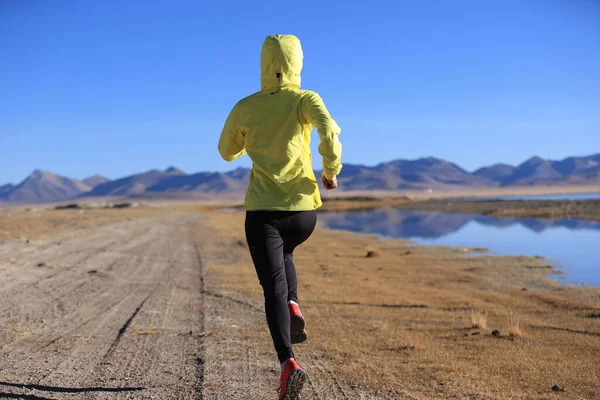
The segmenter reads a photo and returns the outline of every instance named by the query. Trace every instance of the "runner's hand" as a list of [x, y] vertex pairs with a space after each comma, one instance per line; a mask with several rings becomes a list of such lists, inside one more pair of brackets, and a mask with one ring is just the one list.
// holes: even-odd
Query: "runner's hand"
[[328, 180], [325, 176], [326, 175], [322, 174], [321, 181], [323, 185], [326, 190], [333, 190], [337, 188], [338, 186], [337, 178], [334, 177], [332, 180]]

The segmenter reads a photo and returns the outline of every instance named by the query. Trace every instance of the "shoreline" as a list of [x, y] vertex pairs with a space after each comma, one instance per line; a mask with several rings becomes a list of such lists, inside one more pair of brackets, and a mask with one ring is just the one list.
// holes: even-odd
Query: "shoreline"
[[[456, 207], [454, 202], [410, 202], [404, 199], [382, 203], [379, 198], [373, 201], [377, 206], [363, 206], [368, 202], [363, 199], [352, 202], [342, 202], [323, 209], [324, 226], [335, 231], [343, 231], [371, 235], [386, 239], [408, 240], [416, 246], [448, 246], [456, 248], [464, 248], [465, 253], [484, 253], [490, 256], [532, 256], [541, 260], [547, 270], [547, 279], [559, 285], [572, 287], [587, 286], [600, 288], [600, 282], [593, 281], [591, 269], [586, 276], [570, 275], [569, 271], [582, 263], [589, 268], [590, 252], [585, 249], [581, 249], [588, 257], [584, 260], [562, 255], [545, 247], [543, 242], [535, 241], [526, 249], [515, 248], [499, 245], [493, 240], [485, 240], [474, 238], [470, 240], [444, 240], [445, 236], [459, 231], [463, 226], [456, 221], [472, 221], [482, 217], [491, 217], [486, 224], [494, 224], [493, 219], [504, 218], [510, 224], [536, 224], [539, 230], [541, 225], [567, 224], [571, 226], [591, 227], [598, 226], [600, 207], [600, 200], [580, 201], [506, 201], [462, 202]], [[413, 228], [419, 231], [425, 230], [433, 236], [400, 234], [393, 227], [402, 226], [406, 220], [410, 227], [416, 224], [418, 219], [421, 228]], [[507, 208], [497, 207], [490, 210], [489, 205], [506, 204]], [[539, 203], [550, 203], [545, 209]], [[581, 203], [585, 205], [577, 208], [572, 205]], [[329, 221], [333, 224], [331, 228], [327, 225]], [[548, 208], [554, 212], [550, 215]], [[562, 207], [555, 206], [558, 202]], [[560, 213], [563, 209], [568, 212]], [[361, 213], [355, 216], [352, 213]], [[591, 209], [595, 211], [587, 213]]]
[[474, 188], [464, 187], [442, 190], [435, 190], [431, 192], [424, 190], [400, 190], [394, 191], [378, 190], [346, 191], [342, 190], [334, 193], [322, 191], [322, 196], [326, 198], [366, 196], [381, 197], [407, 197], [416, 200], [428, 200], [449, 198], [483, 198], [513, 196], [575, 195], [582, 194], [595, 194], [600, 193], [600, 187], [597, 185], [568, 185], [570, 186], [510, 187]]
[[334, 198], [324, 199], [324, 203], [320, 210], [324, 212], [338, 212], [383, 210], [388, 209], [459, 213], [464, 214], [476, 214], [493, 217], [508, 217], [546, 219], [554, 220], [563, 219], [575, 219], [595, 221], [600, 222], [600, 199], [572, 200], [453, 200], [449, 199], [439, 200], [413, 200], [406, 197], [393, 197], [389, 198], [373, 197], [354, 197], [350, 198]]
[[596, 289], [600, 292], [600, 286], [583, 283], [572, 282], [559, 280], [560, 277], [568, 277], [568, 271], [555, 260], [542, 254], [533, 256], [516, 253], [495, 253], [493, 248], [487, 247], [461, 246], [455, 245], [429, 244], [421, 242], [417, 239], [409, 239], [376, 234], [377, 233], [357, 232], [342, 228], [331, 228], [327, 226], [323, 222], [319, 221], [320, 229], [333, 234], [337, 232], [353, 234], [360, 237], [364, 236], [365, 240], [375, 238], [381, 240], [398, 242], [397, 245], [402, 244], [416, 249], [423, 248], [433, 248], [442, 251], [449, 251], [453, 253], [462, 254], [467, 257], [519, 258], [528, 260], [536, 264], [528, 266], [529, 269], [535, 269], [543, 272], [538, 281], [532, 282], [532, 287], [550, 290], [554, 289], [558, 287], [568, 289], [589, 288]]

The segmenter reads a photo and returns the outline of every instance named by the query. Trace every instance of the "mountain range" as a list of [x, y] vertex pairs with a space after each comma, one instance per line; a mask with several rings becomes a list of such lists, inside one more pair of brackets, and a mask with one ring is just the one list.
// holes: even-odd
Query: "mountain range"
[[[484, 188], [518, 186], [549, 186], [583, 184], [600, 184], [600, 154], [582, 157], [569, 157], [558, 161], [532, 157], [519, 165], [497, 164], [481, 168], [471, 173], [455, 164], [445, 160], [431, 157], [414, 160], [397, 160], [370, 167], [361, 165], [345, 164], [338, 179], [341, 189], [347, 191], [388, 190], [422, 190], [426, 189], [443, 190], [459, 187]], [[104, 197], [178, 198], [195, 196], [203, 194], [242, 194], [249, 183], [250, 169], [239, 168], [229, 172], [202, 172], [188, 174], [174, 167], [170, 167], [165, 170], [152, 170], [114, 180], [95, 175], [81, 181], [39, 170], [35, 171], [18, 185], [8, 184], [0, 186], [0, 202], [21, 203], [55, 202], [79, 198]], [[315, 171], [318, 178], [320, 172]]]

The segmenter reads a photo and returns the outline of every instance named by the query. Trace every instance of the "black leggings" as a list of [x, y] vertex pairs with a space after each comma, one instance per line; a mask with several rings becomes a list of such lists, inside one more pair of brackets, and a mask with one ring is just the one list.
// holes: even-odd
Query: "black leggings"
[[245, 229], [247, 241], [255, 268], [264, 293], [266, 318], [278, 357], [281, 363], [294, 356], [292, 350], [290, 334], [290, 317], [288, 309], [288, 301], [298, 301], [296, 272], [293, 260], [293, 252], [296, 247], [308, 239], [314, 230], [317, 219], [316, 211], [247, 211], [246, 216]]

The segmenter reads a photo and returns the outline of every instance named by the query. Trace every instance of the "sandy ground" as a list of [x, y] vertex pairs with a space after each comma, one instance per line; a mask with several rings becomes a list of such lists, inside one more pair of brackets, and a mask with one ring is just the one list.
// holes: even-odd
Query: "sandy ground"
[[54, 238], [27, 241], [10, 239], [0, 242], [0, 267], [2, 278], [0, 289], [0, 358], [0, 397], [36, 399], [185, 399], [196, 398], [201, 386], [202, 359], [199, 347], [203, 332], [202, 264], [196, 247], [204, 233], [193, 225], [194, 217], [173, 214], [168, 216], [133, 220], [62, 234]]
[[[90, 212], [41, 210], [35, 215], [41, 230], [31, 223], [25, 231], [19, 221], [27, 221], [29, 214], [2, 214], [0, 250], [0, 398], [47, 399], [276, 399], [279, 372], [262, 311], [261, 292], [243, 240], [243, 213], [179, 205], [169, 209], [94, 211]], [[309, 342], [295, 347], [297, 357], [311, 377], [303, 399], [600, 399], [600, 293], [597, 288], [561, 287], [544, 277], [550, 271], [542, 259], [519, 257], [492, 257], [455, 248], [415, 247], [405, 242], [319, 228], [312, 239], [297, 251], [301, 303], [308, 321]], [[473, 329], [472, 319], [486, 321]], [[554, 384], [566, 391], [553, 392]]]

